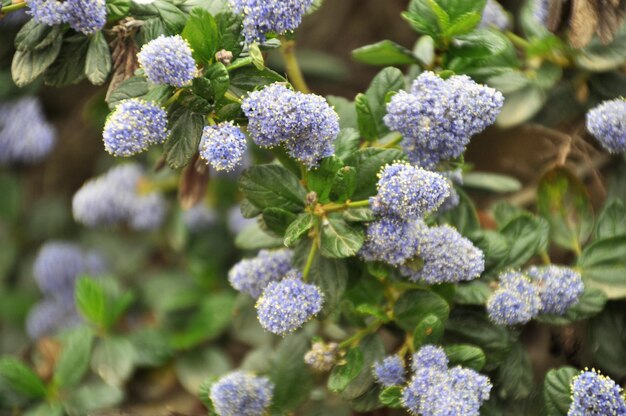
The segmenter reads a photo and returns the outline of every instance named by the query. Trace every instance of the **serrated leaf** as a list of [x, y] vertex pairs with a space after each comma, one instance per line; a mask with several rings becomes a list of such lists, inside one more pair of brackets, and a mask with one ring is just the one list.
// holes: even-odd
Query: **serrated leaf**
[[315, 215], [308, 213], [303, 213], [298, 216], [288, 227], [285, 233], [284, 244], [288, 247], [294, 247], [297, 241], [309, 231], [315, 223]]
[[457, 344], [455, 345], [449, 345], [444, 347], [445, 352], [449, 359], [451, 365], [462, 365], [460, 366], [471, 368], [477, 371], [481, 371], [486, 362], [485, 354], [481, 348], [468, 344]]
[[512, 220], [499, 232], [507, 238], [509, 245], [507, 266], [512, 267], [518, 267], [522, 266], [536, 254], [541, 250], [542, 242], [544, 238], [542, 234], [544, 230], [539, 219], [529, 214], [523, 214]]
[[344, 364], [337, 364], [333, 369], [328, 380], [328, 389], [333, 392], [338, 393], [342, 392], [359, 374], [362, 371], [364, 362], [363, 354], [359, 348], [356, 347], [349, 350], [343, 360]]
[[90, 82], [91, 82], [95, 85], [102, 85], [106, 80], [112, 68], [111, 55], [108, 44], [102, 31], [98, 31], [90, 38], [86, 58], [85, 69], [85, 73]]
[[271, 207], [267, 208], [263, 211], [263, 220], [268, 229], [274, 233], [280, 236], [284, 236], [287, 229], [292, 222], [296, 219], [296, 215], [293, 213], [280, 208]]
[[391, 386], [393, 387], [388, 387], [381, 391], [379, 397], [380, 402], [387, 407], [394, 409], [398, 409], [403, 407], [402, 402], [402, 390], [403, 390], [401, 386]]
[[47, 393], [46, 387], [41, 379], [28, 367], [16, 358], [10, 357], [2, 357], [0, 360], [0, 378], [4, 380], [12, 390], [20, 394], [29, 398], [40, 399], [45, 397]]
[[354, 256], [359, 250], [364, 242], [364, 234], [362, 228], [346, 223], [342, 218], [332, 216], [322, 220], [320, 229], [321, 233], [320, 244], [320, 253], [324, 256], [330, 258], [344, 258]]
[[120, 102], [126, 99], [141, 97], [148, 94], [149, 88], [147, 80], [143, 77], [134, 76], [127, 79], [120, 83], [118, 87], [114, 90], [111, 93], [108, 97], [107, 102], [110, 109], [114, 109]]
[[106, 15], [108, 21], [116, 21], [121, 19], [127, 16], [130, 10], [130, 0], [106, 0]]
[[306, 195], [306, 191], [302, 186], [297, 178], [284, 167], [277, 165], [260, 165], [247, 168], [241, 175], [239, 179], [239, 188], [250, 202], [259, 209], [263, 209], [271, 207], [281, 208], [293, 212], [300, 212], [304, 207], [304, 202]]
[[598, 217], [595, 229], [595, 238], [598, 240], [620, 236], [626, 236], [626, 208], [621, 200], [616, 199], [607, 202]]
[[413, 290], [406, 293], [400, 297], [394, 306], [394, 319], [398, 326], [408, 332], [413, 332], [419, 323], [429, 315], [433, 315], [443, 322], [447, 320], [450, 312], [450, 308], [447, 302], [440, 296], [434, 292], [423, 290]]
[[417, 325], [413, 334], [413, 345], [416, 350], [420, 348], [422, 345], [429, 344], [437, 344], [443, 335], [444, 329], [444, 324], [435, 314], [429, 314], [422, 319]]
[[369, 148], [360, 150], [345, 160], [346, 164], [355, 168], [357, 172], [355, 191], [351, 198], [354, 200], [360, 200], [373, 196], [377, 193], [376, 186], [378, 179], [377, 175], [383, 166], [394, 162], [407, 159], [405, 154], [402, 150], [392, 149]]
[[572, 400], [571, 396], [570, 383], [572, 378], [580, 372], [571, 367], [562, 367], [564, 368], [550, 370], [546, 375], [544, 383], [544, 399], [548, 416], [566, 416]]
[[585, 248], [579, 258], [577, 266], [580, 269], [586, 285], [598, 288], [603, 290], [609, 299], [622, 298], [626, 297], [626, 236], [620, 236], [596, 241]]
[[169, 139], [165, 142], [164, 149], [168, 165], [173, 169], [178, 169], [186, 166], [197, 151], [204, 126], [204, 120], [202, 116], [182, 107], [178, 107], [168, 118], [168, 128], [170, 132]]
[[417, 63], [417, 59], [413, 55], [411, 51], [404, 47], [390, 40], [384, 40], [373, 44], [361, 47], [352, 51], [352, 56], [357, 60], [364, 63], [372, 65], [380, 65], [384, 66], [410, 64]]
[[62, 37], [61, 26], [48, 26], [41, 23], [37, 23], [31, 19], [23, 25], [19, 32], [16, 34], [14, 42], [15, 48], [19, 51], [30, 51], [43, 49], [51, 45], [58, 37]]
[[94, 338], [92, 331], [88, 328], [84, 327], [79, 327], [68, 334], [61, 344], [61, 352], [56, 362], [53, 381], [55, 385], [61, 388], [71, 387], [77, 385], [81, 380], [89, 367], [89, 361], [91, 354], [91, 350]]
[[11, 68], [11, 72], [13, 80], [18, 87], [22, 87], [34, 81], [50, 67], [57, 58], [61, 50], [63, 39], [61, 36], [56, 36], [52, 43], [42, 49], [23, 51], [18, 50], [13, 57]]
[[218, 35], [218, 29], [216, 21], [208, 11], [200, 7], [196, 7], [191, 10], [189, 17], [182, 32], [182, 37], [188, 41], [193, 51], [193, 56], [197, 61], [206, 63], [212, 61], [217, 51]]

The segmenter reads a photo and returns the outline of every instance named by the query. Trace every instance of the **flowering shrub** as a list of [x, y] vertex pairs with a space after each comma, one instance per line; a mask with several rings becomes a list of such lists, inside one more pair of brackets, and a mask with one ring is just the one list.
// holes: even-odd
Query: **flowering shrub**
[[[526, 1], [519, 11], [493, 0], [411, 0], [402, 15], [418, 40], [411, 50], [389, 39], [355, 49], [353, 59], [383, 68], [354, 100], [311, 93], [295, 54], [294, 30], [323, 2], [310, 0], [1, 0], [0, 25], [0, 66], [0, 269], [0, 324], [10, 329], [0, 345], [0, 414], [81, 415], [149, 402], [175, 390], [193, 404], [189, 413], [225, 416], [395, 414], [430, 416], [530, 415], [566, 416], [626, 415], [622, 384], [626, 379], [626, 175], [624, 155], [626, 147], [626, 32], [622, 2]], [[34, 92], [42, 85], [64, 87], [84, 80], [108, 87], [91, 98], [84, 113], [101, 126], [103, 164], [95, 165], [96, 174], [55, 205], [29, 191], [28, 175], [63, 141]], [[495, 141], [514, 134], [528, 148], [537, 135], [556, 145], [554, 153], [532, 148], [543, 169], [525, 183], [507, 175], [477, 171], [465, 156], [476, 136]], [[284, 73], [266, 58], [277, 52], [283, 57]]]

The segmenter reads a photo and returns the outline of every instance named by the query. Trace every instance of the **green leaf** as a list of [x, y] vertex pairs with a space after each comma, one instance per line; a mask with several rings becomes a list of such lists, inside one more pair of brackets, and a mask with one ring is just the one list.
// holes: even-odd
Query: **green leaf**
[[32, 82], [40, 76], [45, 71], [50, 67], [57, 58], [61, 50], [63, 39], [61, 36], [57, 36], [49, 45], [41, 49], [27, 50], [22, 51], [18, 50], [13, 57], [11, 68], [11, 72], [13, 80], [18, 87], [22, 87]]
[[390, 93], [399, 91], [405, 86], [403, 74], [398, 68], [388, 67], [380, 71], [374, 78], [365, 94], [367, 97], [368, 104], [378, 133], [378, 137], [381, 137], [390, 131], [383, 122], [383, 118], [387, 113], [386, 108], [387, 100]]
[[456, 189], [459, 196], [459, 204], [455, 207], [439, 216], [438, 221], [441, 225], [445, 223], [453, 226], [464, 236], [468, 237], [481, 229], [476, 209], [471, 199], [467, 195], [467, 194], [459, 189]]
[[[137, 366], [150, 367], [157, 367], [166, 363], [172, 357], [172, 352], [165, 333], [163, 330], [152, 328], [142, 328], [131, 332], [129, 340], [133, 344], [134, 354], [134, 361]], [[167, 299], [172, 295], [168, 294]], [[167, 280], [173, 280], [168, 277]], [[176, 280], [175, 284], [179, 283]], [[163, 293], [162, 291], [159, 295]]]
[[343, 258], [355, 256], [364, 242], [364, 234], [361, 228], [345, 222], [341, 217], [330, 216], [322, 219], [321, 228], [320, 253], [324, 256], [330, 258]]
[[345, 390], [348, 385], [360, 374], [363, 368], [364, 360], [362, 351], [357, 347], [356, 347], [349, 350], [341, 363], [337, 364], [333, 369], [328, 379], [328, 389], [335, 393], [339, 393]]
[[102, 85], [106, 80], [111, 70], [112, 64], [111, 59], [111, 55], [108, 44], [102, 31], [97, 31], [90, 39], [86, 57], [85, 70], [85, 74], [89, 80], [91, 82], [95, 85]]
[[107, 337], [103, 339], [96, 345], [91, 362], [91, 366], [94, 372], [100, 376], [106, 383], [113, 386], [122, 387], [126, 381], [130, 378], [134, 369], [135, 353], [135, 348], [128, 338], [117, 337]]
[[0, 177], [0, 194], [3, 196], [0, 200], [0, 220], [6, 221], [7, 224], [15, 222], [20, 213], [20, 207], [22, 194], [19, 180], [17, 175], [1, 174]]
[[217, 51], [218, 39], [218, 29], [216, 21], [208, 11], [200, 7], [196, 7], [191, 10], [186, 24], [182, 32], [182, 37], [186, 39], [190, 45], [193, 51], [193, 55], [196, 61], [205, 63], [213, 61]]
[[241, 53], [244, 43], [244, 38], [242, 32], [242, 26], [243, 16], [238, 15], [231, 13], [220, 13], [214, 16], [218, 27], [218, 50], [223, 49], [232, 52], [234, 58], [238, 57]]
[[598, 240], [621, 236], [626, 236], [626, 208], [621, 200], [616, 199], [607, 202], [598, 217], [595, 229], [595, 238]]
[[[506, 267], [506, 260], [509, 254], [510, 244], [507, 237], [498, 232], [491, 230], [480, 230], [480, 231], [473, 233], [471, 237], [474, 244], [477, 247], [484, 253], [485, 265], [485, 271], [490, 272], [498, 272], [502, 267]], [[468, 287], [468, 285], [458, 285], [464, 287]], [[485, 304], [482, 302], [478, 304]]]
[[512, 177], [500, 174], [481, 172], [470, 172], [463, 175], [463, 187], [498, 193], [506, 193], [521, 191], [522, 185], [520, 181]]
[[58, 403], [51, 404], [49, 403], [42, 403], [34, 407], [23, 413], [21, 413], [25, 416], [65, 416], [66, 413], [62, 404]]
[[277, 82], [286, 82], [286, 80], [283, 76], [268, 68], [260, 70], [253, 66], [248, 66], [229, 71], [231, 87], [232, 85], [236, 95], [241, 96], [247, 91], [253, 91], [267, 85]]
[[299, 239], [303, 236], [314, 226], [315, 222], [315, 215], [308, 213], [303, 213], [298, 216], [288, 227], [285, 233], [284, 244], [288, 247], [294, 247]]
[[92, 345], [94, 338], [92, 331], [86, 327], [79, 327], [68, 334], [63, 341], [61, 347], [61, 352], [56, 362], [53, 381], [57, 387], [63, 388], [76, 386], [83, 378], [88, 368]]
[[463, 305], [485, 305], [487, 301], [492, 293], [492, 291], [487, 283], [480, 281], [473, 281], [471, 282], [458, 284], [455, 290], [454, 302]]
[[41, 379], [29, 368], [16, 358], [10, 357], [2, 357], [0, 360], [0, 378], [5, 381], [8, 386], [14, 391], [29, 398], [40, 399], [46, 397], [47, 393], [46, 387]]
[[622, 298], [626, 297], [626, 236], [620, 236], [596, 241], [585, 248], [579, 258], [577, 265], [580, 269], [586, 285], [598, 288], [603, 290], [609, 299]]
[[444, 329], [444, 324], [436, 315], [430, 314], [423, 318], [417, 325], [413, 334], [413, 345], [415, 349], [419, 349], [422, 345], [431, 344], [437, 344], [443, 335]]
[[449, 25], [444, 34], [444, 36], [449, 37], [465, 34], [472, 31], [480, 22], [482, 17], [480, 13], [474, 12], [468, 12], [457, 19], [453, 24]]
[[331, 313], [339, 304], [346, 289], [348, 280], [348, 268], [346, 260], [325, 258], [318, 253], [315, 257], [312, 264], [309, 276], [310, 281], [318, 286], [322, 291], [324, 295], [324, 310], [326, 314]]
[[61, 50], [56, 60], [45, 72], [44, 77], [46, 85], [58, 87], [76, 84], [85, 78], [85, 73], [86, 59], [89, 46], [89, 39], [81, 34], [69, 35], [64, 39]]
[[375, 220], [375, 216], [373, 212], [370, 208], [364, 208], [351, 208], [344, 211], [342, 215], [345, 220], [351, 222], [370, 222]]
[[122, 82], [108, 97], [108, 106], [112, 111], [122, 100], [141, 97], [148, 94], [149, 88], [147, 80], [143, 77], [134, 76]]
[[572, 378], [578, 374], [578, 370], [571, 367], [561, 367], [563, 368], [550, 370], [546, 375], [544, 383], [544, 399], [548, 416], [566, 416], [572, 401], [570, 385]]
[[333, 179], [331, 184], [330, 199], [336, 202], [341, 203], [345, 202], [352, 197], [356, 187], [356, 181], [357, 173], [355, 168], [347, 166], [339, 170]]
[[108, 21], [117, 21], [127, 16], [130, 10], [130, 0], [106, 0], [106, 15]]
[[377, 335], [371, 335], [360, 341], [359, 348], [363, 355], [363, 366], [360, 372], [345, 389], [341, 392], [340, 396], [346, 400], [352, 400], [364, 395], [374, 386], [374, 379], [372, 373], [372, 365], [382, 359], [385, 353], [385, 349], [383, 343]]
[[626, 377], [626, 314], [624, 313], [623, 304], [617, 303], [612, 303], [599, 315], [590, 321], [589, 328], [590, 339], [589, 346], [597, 365], [614, 375], [620, 378]]
[[104, 327], [106, 324], [106, 308], [107, 300], [102, 286], [96, 281], [89, 277], [80, 277], [76, 283], [75, 296], [76, 306], [81, 315], [89, 322], [97, 326]]
[[25, 23], [17, 34], [14, 41], [15, 47], [18, 51], [31, 51], [44, 49], [53, 44], [56, 39], [62, 37], [61, 26], [49, 26], [39, 23], [37, 23], [31, 19]]
[[465, 344], [459, 344], [455, 345], [444, 346], [445, 352], [449, 359], [451, 365], [462, 365], [460, 366], [471, 368], [477, 371], [481, 371], [486, 362], [485, 354], [482, 349], [473, 345]]
[[361, 47], [352, 52], [352, 56], [357, 60], [366, 64], [387, 66], [409, 64], [417, 63], [417, 61], [410, 50], [390, 40], [384, 40], [377, 43]]
[[509, 45], [507, 38], [496, 30], [488, 29], [480, 29], [464, 35], [456, 37], [455, 42], [451, 48], [450, 53], [452, 57], [473, 58], [481, 58], [498, 55], [506, 51]]
[[359, 134], [355, 129], [351, 128], [342, 128], [339, 134], [334, 143], [335, 152], [335, 156], [343, 160], [345, 160], [355, 153], [359, 150], [360, 142], [360, 138]]
[[587, 190], [584, 185], [575, 175], [565, 168], [557, 167], [544, 174], [540, 181], [537, 193], [537, 204], [540, 214], [549, 221], [552, 241], [565, 248], [579, 252], [581, 246], [587, 239], [593, 230], [594, 220], [593, 213]]
[[548, 315], [540, 315], [538, 318], [539, 321], [548, 323], [554, 325], [568, 325], [577, 321], [590, 318], [600, 313], [604, 308], [607, 301], [607, 297], [602, 290], [591, 287], [586, 287], [578, 302], [567, 310], [566, 314], [562, 316]]
[[377, 194], [376, 186], [378, 179], [377, 175], [382, 168], [387, 164], [393, 163], [395, 161], [406, 159], [406, 154], [402, 151], [395, 149], [365, 148], [354, 153], [344, 161], [346, 164], [353, 167], [357, 170], [357, 174], [355, 190], [352, 196], [352, 200], [361, 200]]
[[220, 62], [211, 65], [206, 72], [205, 77], [210, 80], [211, 95], [214, 102], [222, 98], [228, 89], [230, 84], [230, 79], [228, 71], [224, 65]]
[[184, 28], [188, 17], [172, 2], [165, 0], [155, 0], [152, 4], [159, 14], [168, 31], [171, 35], [180, 34]]
[[71, 410], [69, 414], [87, 414], [100, 409], [112, 408], [121, 403], [124, 398], [124, 391], [117, 387], [112, 386], [99, 382], [92, 382], [81, 386], [73, 390], [65, 402], [66, 406]]
[[298, 178], [291, 173], [285, 168], [279, 165], [257, 165], [244, 170], [239, 179], [239, 188], [248, 200], [257, 208], [262, 209], [273, 207], [279, 208], [296, 213], [301, 211], [304, 207], [304, 201], [306, 197], [306, 191], [299, 182]]
[[450, 308], [447, 302], [440, 296], [434, 292], [423, 290], [413, 290], [407, 292], [399, 298], [394, 307], [394, 319], [398, 326], [404, 330], [409, 332], [413, 332], [417, 326], [429, 315], [433, 315], [443, 322], [447, 320], [450, 312]]
[[270, 207], [265, 209], [262, 216], [264, 223], [269, 230], [280, 236], [284, 236], [289, 225], [296, 219], [296, 215], [293, 213], [285, 210], [281, 208]]
[[543, 239], [543, 227], [539, 219], [530, 214], [523, 214], [512, 220], [501, 230], [501, 234], [507, 238], [509, 243], [509, 248], [507, 266], [514, 268], [522, 266], [536, 254], [540, 251]]
[[236, 247], [243, 250], [257, 250], [267, 248], [274, 248], [283, 247], [283, 239], [281, 238], [270, 235], [260, 228], [259, 224], [256, 222], [245, 227], [236, 237], [235, 242]]
[[164, 149], [168, 165], [173, 169], [178, 169], [186, 166], [197, 151], [204, 126], [204, 120], [202, 116], [182, 107], [178, 107], [169, 117], [168, 122], [168, 128], [170, 132], [169, 139], [165, 142]]
[[402, 392], [403, 388], [400, 386], [391, 386], [393, 387], [388, 387], [381, 391], [379, 398], [380, 402], [386, 407], [394, 409], [398, 409], [403, 407], [402, 402]]
[[375, 118], [369, 103], [367, 95], [360, 93], [355, 98], [355, 105], [357, 117], [357, 121], [360, 135], [366, 139], [372, 141], [378, 138], [378, 130]]
[[317, 168], [310, 170], [307, 175], [307, 184], [309, 189], [317, 193], [318, 201], [322, 203], [330, 202], [329, 196], [330, 194], [334, 178], [338, 175], [340, 169], [342, 169], [344, 165], [342, 160], [335, 156], [331, 156], [323, 159]]
[[516, 343], [513, 347], [510, 353], [500, 367], [498, 371], [499, 378], [501, 385], [503, 396], [509, 398], [516, 400], [522, 399], [528, 397], [531, 393], [533, 386], [533, 370], [529, 356], [521, 343]]

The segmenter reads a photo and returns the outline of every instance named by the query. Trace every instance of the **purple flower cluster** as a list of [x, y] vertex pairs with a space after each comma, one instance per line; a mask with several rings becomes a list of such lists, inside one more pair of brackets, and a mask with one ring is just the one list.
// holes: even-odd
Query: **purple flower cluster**
[[387, 107], [387, 114], [384, 118], [385, 124], [392, 130], [400, 132], [404, 138], [402, 145], [412, 163], [427, 168], [434, 168], [439, 162], [459, 157], [464, 151], [472, 136], [481, 132], [495, 122], [504, 102], [502, 94], [494, 89], [476, 83], [466, 76], [453, 76], [445, 81], [432, 72], [423, 72], [414, 82], [410, 93], [402, 91], [394, 95]]
[[479, 25], [480, 28], [488, 28], [493, 27], [499, 30], [505, 30], [509, 28], [511, 24], [509, 17], [506, 12], [504, 8], [495, 0], [487, 0], [486, 6], [483, 11], [482, 19]]
[[157, 228], [163, 221], [166, 211], [166, 202], [161, 194], [154, 192], [141, 194], [138, 189], [139, 182], [143, 176], [143, 170], [140, 165], [133, 163], [127, 163], [115, 167], [99, 177], [86, 182], [73, 197], [72, 206], [74, 218], [79, 222], [89, 227], [104, 226], [112, 226], [126, 224], [131, 228], [137, 230], [148, 230]]
[[383, 360], [374, 364], [373, 367], [373, 374], [378, 383], [385, 387], [388, 387], [405, 384], [406, 380], [406, 372], [404, 367], [404, 363], [401, 357], [397, 355], [393, 355], [387, 357]]
[[404, 221], [391, 217], [383, 217], [368, 224], [366, 231], [365, 241], [359, 253], [362, 258], [367, 261], [381, 261], [396, 266], [402, 265], [416, 254], [419, 246], [424, 236], [428, 231], [426, 224], [421, 219], [409, 221]]
[[274, 385], [268, 378], [256, 376], [240, 371], [235, 371], [221, 378], [215, 383], [211, 387], [209, 396], [213, 404], [216, 413], [220, 416], [264, 416], [272, 400]]
[[282, 249], [278, 250], [261, 250], [256, 257], [249, 259], [243, 259], [233, 266], [229, 272], [228, 277], [230, 284], [237, 290], [247, 294], [256, 299], [261, 295], [270, 282], [276, 282], [283, 278], [292, 268], [292, 264], [293, 252], [288, 249]]
[[150, 146], [163, 143], [169, 135], [167, 128], [167, 115], [164, 109], [157, 105], [140, 99], [128, 99], [121, 102], [107, 120], [104, 127], [103, 136], [106, 151], [115, 156], [128, 157], [146, 151]]
[[283, 145], [290, 156], [304, 164], [310, 169], [316, 167], [321, 159], [335, 154], [333, 143], [339, 132], [338, 115], [323, 97], [312, 94], [306, 94], [292, 91], [282, 84], [276, 83], [251, 93], [243, 100], [242, 109], [249, 120], [248, 132], [253, 141], [261, 147], [270, 148]]
[[626, 100], [621, 98], [614, 100], [605, 102], [589, 111], [586, 118], [586, 125], [588, 130], [600, 143], [604, 149], [611, 153], [622, 153], [626, 152]]
[[32, 0], [28, 2], [29, 14], [32, 15], [35, 22], [50, 26], [67, 23], [76, 31], [89, 35], [94, 33], [103, 28], [106, 22], [106, 5], [104, 0], [68, 0], [64, 1], [54, 0]]
[[192, 50], [187, 41], [179, 35], [173, 36], [166, 36], [162, 35], [157, 38], [144, 45], [137, 56], [138, 60], [146, 75], [149, 81], [155, 84], [163, 84], [178, 87], [182, 87], [190, 83], [196, 75], [196, 65], [192, 55]]
[[413, 357], [412, 368], [414, 372], [413, 376], [402, 392], [402, 405], [412, 414], [426, 416], [478, 416], [480, 412], [480, 407], [489, 397], [492, 386], [488, 378], [470, 369], [458, 366], [448, 370], [448, 360], [442, 348], [428, 345], [421, 348]]
[[572, 401], [567, 416], [594, 416], [607, 415], [622, 416], [626, 415], [626, 403], [623, 396], [622, 388], [611, 379], [594, 371], [585, 370], [571, 381]]
[[242, 131], [230, 121], [216, 125], [208, 126], [204, 128], [199, 148], [200, 156], [211, 166], [218, 171], [232, 171], [241, 164], [246, 148], [246, 138]]
[[33, 163], [39, 161], [50, 153], [56, 141], [56, 133], [53, 127], [45, 120], [39, 100], [34, 97], [26, 97], [17, 100], [0, 104], [0, 164], [6, 164], [14, 162], [25, 163]]
[[298, 272], [289, 271], [283, 280], [270, 282], [263, 292], [256, 305], [259, 322], [263, 328], [277, 335], [285, 335], [296, 330], [321, 311], [323, 302], [323, 294], [317, 286], [303, 282]]
[[571, 268], [552, 265], [541, 267], [531, 267], [527, 270], [527, 274], [538, 287], [541, 304], [540, 313], [560, 315], [565, 314], [570, 307], [578, 303], [584, 291], [584, 286], [581, 275]]
[[243, 25], [243, 33], [248, 44], [258, 41], [264, 42], [266, 38], [265, 35], [270, 32], [281, 34], [294, 30], [300, 25], [302, 18], [312, 4], [314, 0], [230, 0], [233, 11], [238, 14], [243, 14], [244, 18]]
[[547, 25], [549, 10], [549, 0], [532, 0], [531, 7], [532, 15], [539, 23], [543, 25]]

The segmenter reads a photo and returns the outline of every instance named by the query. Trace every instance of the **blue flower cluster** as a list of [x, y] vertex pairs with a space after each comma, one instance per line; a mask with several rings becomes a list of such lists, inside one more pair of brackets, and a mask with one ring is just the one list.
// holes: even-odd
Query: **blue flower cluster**
[[162, 35], [144, 45], [137, 56], [140, 65], [143, 69], [149, 81], [155, 84], [163, 84], [178, 87], [182, 87], [190, 83], [196, 75], [197, 70], [195, 62], [192, 55], [192, 50], [187, 41], [179, 35], [173, 36], [168, 36]]
[[108, 118], [104, 127], [103, 138], [106, 151], [115, 156], [128, 157], [146, 151], [150, 146], [163, 143], [169, 135], [167, 128], [167, 115], [165, 110], [156, 104], [139, 99], [134, 98], [122, 101]]
[[586, 118], [586, 125], [588, 130], [600, 143], [609, 153], [622, 153], [626, 152], [626, 100], [620, 98], [615, 100], [605, 102], [589, 111]]
[[293, 252], [288, 249], [282, 249], [278, 250], [261, 250], [256, 257], [249, 259], [243, 259], [233, 266], [229, 272], [228, 277], [230, 284], [237, 290], [247, 294], [256, 299], [261, 295], [270, 282], [276, 282], [283, 278], [292, 268], [292, 264]]
[[483, 11], [482, 19], [479, 25], [480, 28], [488, 28], [493, 27], [500, 30], [504, 30], [508, 29], [511, 23], [509, 17], [503, 7], [495, 0], [487, 0], [486, 6]]
[[281, 34], [295, 30], [300, 24], [304, 15], [313, 3], [313, 0], [230, 0], [230, 3], [235, 13], [244, 14], [243, 27], [243, 33], [248, 44], [258, 41], [264, 42], [266, 39], [265, 35], [270, 32]]
[[398, 266], [403, 264], [409, 259], [414, 257], [422, 240], [424, 235], [428, 233], [426, 224], [421, 219], [409, 221], [404, 221], [391, 217], [383, 217], [368, 224], [366, 230], [365, 241], [359, 253], [362, 258], [367, 261], [382, 261], [391, 265]]
[[29, 14], [32, 15], [35, 22], [50, 26], [67, 23], [76, 31], [89, 35], [94, 33], [103, 28], [106, 22], [106, 5], [104, 0], [68, 0], [64, 1], [54, 0], [32, 0], [28, 2]]
[[622, 388], [611, 379], [594, 371], [585, 370], [573, 379], [571, 384], [572, 396], [572, 401], [567, 416], [598, 416], [603, 415], [622, 416], [626, 415], [626, 403], [623, 396]]
[[162, 195], [155, 192], [140, 194], [138, 190], [139, 183], [143, 176], [143, 169], [137, 163], [128, 163], [114, 167], [101, 176], [85, 183], [74, 195], [72, 203], [72, 209], [75, 220], [89, 227], [104, 226], [110, 226], [126, 224], [134, 230], [148, 230], [158, 228], [165, 217], [166, 209], [166, 202]]
[[403, 359], [397, 355], [393, 355], [387, 357], [383, 360], [374, 364], [373, 367], [373, 374], [378, 383], [385, 387], [395, 386], [404, 384], [406, 381], [406, 374]]
[[424, 264], [416, 268], [409, 263], [400, 267], [400, 273], [414, 281], [423, 281], [429, 284], [452, 283], [473, 280], [479, 277], [484, 270], [485, 265], [483, 252], [473, 245], [471, 241], [464, 237], [454, 228], [448, 225], [429, 228], [427, 232], [423, 234], [419, 242], [417, 252], [413, 255], [420, 258]]
[[377, 185], [378, 191], [377, 196], [371, 199], [370, 204], [375, 214], [382, 216], [400, 218], [404, 220], [418, 219], [438, 209], [444, 201], [450, 194], [450, 186], [446, 179], [440, 174], [433, 172], [401, 162], [385, 166], [378, 174], [379, 179]]
[[74, 305], [74, 289], [77, 278], [84, 274], [94, 277], [98, 277], [106, 272], [106, 265], [104, 259], [99, 253], [85, 250], [76, 244], [63, 241], [50, 241], [41, 246], [33, 266], [33, 274], [38, 286], [45, 297], [31, 309], [27, 318], [26, 327], [28, 335], [33, 339], [52, 334], [62, 328], [66, 328], [78, 324], [81, 320]]
[[481, 132], [495, 121], [504, 103], [503, 95], [494, 89], [476, 83], [466, 76], [453, 76], [445, 81], [432, 72], [424, 72], [418, 76], [414, 82], [410, 93], [402, 91], [393, 96], [387, 107], [387, 114], [384, 118], [385, 124], [392, 130], [400, 132], [403, 136], [402, 145], [409, 157], [411, 163], [430, 169], [435, 167], [439, 162], [459, 157], [464, 151], [472, 136]]
[[258, 300], [256, 305], [259, 322], [263, 328], [277, 335], [285, 335], [296, 330], [321, 311], [323, 302], [323, 294], [316, 285], [303, 283], [298, 272], [289, 271], [283, 280], [269, 283]]
[[539, 23], [543, 25], [547, 25], [549, 9], [549, 0], [533, 0], [531, 7], [532, 15]]
[[204, 128], [199, 148], [200, 155], [208, 164], [218, 171], [232, 171], [241, 164], [246, 148], [246, 137], [242, 131], [230, 121], [216, 125], [208, 126]]
[[220, 416], [263, 416], [271, 403], [274, 387], [273, 383], [267, 378], [256, 376], [240, 371], [235, 371], [224, 376], [214, 383], [211, 387], [209, 396], [213, 404], [216, 413]]
[[183, 221], [187, 229], [192, 233], [196, 233], [207, 230], [217, 222], [217, 213], [212, 209], [208, 207], [205, 203], [201, 201], [188, 210], [183, 211], [182, 216]]
[[335, 365], [339, 357], [339, 347], [337, 343], [331, 343], [315, 342], [310, 350], [305, 354], [304, 359], [305, 363], [315, 371], [320, 372], [329, 372]]
[[36, 97], [26, 97], [13, 101], [0, 104], [0, 164], [17, 163], [33, 163], [39, 161], [50, 153], [56, 142], [56, 133], [53, 127], [45, 120], [40, 103]]
[[411, 414], [425, 416], [478, 416], [480, 412], [480, 407], [489, 397], [492, 386], [488, 378], [472, 370], [458, 366], [448, 370], [448, 361], [444, 351], [440, 347], [430, 346], [424, 346], [414, 355], [412, 366], [414, 374], [402, 393], [402, 404]]
[[460, 196], [454, 185], [463, 185], [463, 178], [462, 171], [459, 169], [452, 171], [445, 171], [440, 174], [447, 179], [450, 186], [450, 194], [448, 198], [446, 198], [437, 211], [439, 213], [443, 213], [451, 210], [458, 206], [460, 202]]
[[552, 265], [541, 267], [532, 266], [527, 270], [527, 274], [533, 281], [538, 286], [541, 303], [541, 313], [560, 315], [565, 314], [570, 307], [578, 303], [584, 291], [584, 286], [581, 275], [571, 268]]
[[311, 168], [316, 167], [321, 159], [333, 155], [334, 149], [333, 143], [339, 132], [339, 123], [337, 114], [323, 97], [312, 94], [306, 94], [292, 91], [282, 84], [276, 83], [251, 93], [243, 100], [242, 109], [249, 120], [248, 129], [249, 135], [258, 146], [268, 148], [283, 145], [290, 156]]
[[529, 321], [539, 313], [541, 305], [541, 301], [538, 289], [526, 275], [517, 271], [507, 271], [499, 276], [500, 283], [499, 287], [490, 298], [487, 304], [487, 311], [491, 320], [500, 325], [510, 325], [523, 324]]

